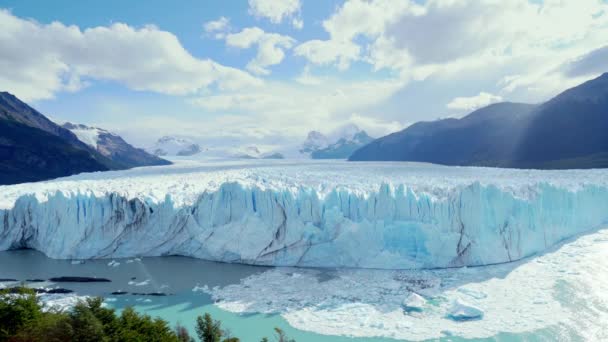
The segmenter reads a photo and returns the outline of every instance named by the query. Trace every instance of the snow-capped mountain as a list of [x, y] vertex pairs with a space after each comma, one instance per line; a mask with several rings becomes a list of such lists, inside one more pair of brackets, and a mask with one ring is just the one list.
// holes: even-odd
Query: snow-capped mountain
[[364, 131], [354, 124], [348, 124], [332, 132], [329, 137], [317, 131], [310, 131], [300, 150], [301, 154], [310, 156], [313, 159], [347, 159], [353, 152], [361, 147], [375, 140]]
[[152, 155], [141, 149], [136, 148], [129, 144], [117, 134], [111, 132], [101, 128], [88, 126], [81, 124], [75, 124], [67, 122], [61, 126], [73, 132], [79, 140], [98, 151], [102, 155], [108, 158], [118, 165], [126, 168], [142, 166], [167, 165], [171, 163], [154, 155]]
[[236, 146], [208, 147], [202, 154], [210, 158], [231, 159], [284, 159], [284, 154], [277, 152], [264, 152], [264, 149], [254, 145], [250, 145], [246, 146]]
[[170, 136], [163, 136], [151, 147], [147, 149], [148, 152], [158, 156], [189, 156], [197, 154], [201, 152], [200, 146], [192, 141], [187, 139], [174, 137]]
[[66, 176], [83, 172], [102, 171], [123, 168], [113, 162], [88, 145], [80, 141], [75, 134], [53, 122], [45, 116], [13, 95], [7, 92], [0, 92], [0, 184], [11, 184], [37, 181]]
[[65, 128], [71, 131], [77, 136], [79, 140], [92, 147], [98, 150], [99, 144], [100, 136], [105, 135], [109, 135], [118, 136], [104, 129], [95, 127], [91, 127], [81, 124], [75, 124], [68, 122], [62, 125]]
[[300, 152], [304, 154], [309, 154], [320, 149], [326, 148], [329, 144], [329, 139], [323, 134], [317, 131], [312, 131], [308, 133], [308, 134], [306, 139], [302, 145]]
[[228, 151], [228, 153], [226, 153], [226, 157], [236, 158], [249, 159], [256, 159], [261, 157], [262, 155], [258, 147], [254, 146], [247, 146], [243, 147], [237, 148], [232, 151]]

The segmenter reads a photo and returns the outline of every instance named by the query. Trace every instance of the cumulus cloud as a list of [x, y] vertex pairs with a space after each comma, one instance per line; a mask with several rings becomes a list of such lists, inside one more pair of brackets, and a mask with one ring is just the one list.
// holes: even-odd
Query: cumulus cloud
[[458, 110], [462, 110], [471, 111], [488, 105], [494, 103], [502, 101], [502, 97], [485, 92], [480, 92], [478, 95], [469, 97], [456, 97], [445, 106], [449, 109]]
[[393, 20], [395, 16], [403, 13], [411, 8], [417, 8], [417, 5], [413, 5], [408, 1], [395, 1], [387, 0], [373, 1], [351, 0], [345, 2], [332, 16], [323, 21], [323, 26], [330, 38], [326, 40], [311, 40], [303, 43], [295, 48], [295, 54], [307, 58], [311, 63], [319, 65], [335, 64], [342, 70], [347, 69], [351, 63], [362, 58], [360, 55], [362, 50], [361, 46], [354, 41], [358, 37], [375, 38], [383, 33], [387, 24]]
[[284, 50], [292, 47], [295, 41], [294, 39], [288, 36], [274, 33], [267, 33], [257, 27], [244, 28], [240, 33], [229, 34], [225, 37], [227, 45], [235, 48], [246, 49], [251, 47], [257, 45], [257, 56], [247, 64], [246, 68], [253, 73], [260, 75], [266, 75], [270, 74], [269, 66], [275, 65], [281, 63], [285, 56]]
[[340, 70], [344, 70], [348, 69], [351, 63], [359, 58], [360, 51], [360, 47], [356, 44], [350, 41], [318, 40], [311, 40], [297, 46], [294, 50], [294, 55], [304, 57], [313, 64], [320, 65], [336, 64]]
[[203, 26], [203, 28], [206, 33], [212, 36], [216, 39], [223, 39], [230, 28], [230, 22], [228, 18], [222, 16], [216, 20], [207, 22]]
[[397, 121], [387, 121], [382, 119], [377, 115], [368, 115], [364, 116], [357, 113], [353, 113], [347, 121], [354, 124], [367, 132], [371, 136], [376, 138], [384, 136], [394, 132], [400, 131], [407, 126]]
[[249, 0], [249, 13], [257, 17], [266, 18], [275, 24], [281, 23], [285, 19], [293, 17], [292, 24], [295, 28], [300, 29], [303, 27], [303, 21], [297, 16], [300, 11], [301, 5], [300, 0]]
[[233, 68], [223, 66], [211, 60], [195, 58], [183, 48], [176, 36], [153, 26], [138, 28], [119, 23], [82, 30], [75, 26], [69, 26], [56, 22], [46, 25], [16, 17], [6, 10], [0, 10], [0, 73], [0, 88], [9, 90], [25, 100], [52, 98], [57, 91], [74, 91], [83, 86], [88, 79], [116, 81], [132, 89], [175, 95], [193, 94], [214, 84], [220, 89], [232, 89], [258, 84], [262, 82], [246, 72]]
[[[385, 69], [397, 73], [405, 79], [423, 79], [431, 75], [442, 77], [468, 74], [480, 68], [486, 68], [494, 73], [517, 74], [533, 73], [537, 69], [550, 64], [554, 69], [568, 60], [604, 46], [608, 30], [608, 3], [600, 0], [531, 1], [525, 0], [502, 1], [488, 0], [415, 1], [369, 0], [347, 0], [322, 24], [329, 37], [324, 40], [317, 39], [303, 42], [294, 49], [296, 55], [304, 57], [312, 64], [333, 64], [345, 71], [353, 61], [367, 62], [375, 70]], [[598, 51], [590, 62], [595, 65], [601, 65], [602, 51]], [[584, 69], [572, 67], [571, 74]]]

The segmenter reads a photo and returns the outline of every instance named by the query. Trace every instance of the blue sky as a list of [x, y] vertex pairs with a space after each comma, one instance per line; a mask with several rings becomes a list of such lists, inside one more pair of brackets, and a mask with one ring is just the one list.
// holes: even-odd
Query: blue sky
[[416, 121], [459, 116], [496, 101], [541, 102], [571, 86], [608, 71], [608, 2], [601, 0], [542, 1], [448, 0], [411, 1], [385, 0], [308, 1], [300, 0], [178, 1], [66, 1], [0, 0], [0, 90], [12, 92], [57, 121], [69, 121], [100, 126], [118, 132], [138, 146], [147, 146], [162, 135], [186, 136], [205, 145], [254, 144], [268, 150], [301, 142], [311, 129], [329, 133], [353, 122], [377, 137], [400, 129]]

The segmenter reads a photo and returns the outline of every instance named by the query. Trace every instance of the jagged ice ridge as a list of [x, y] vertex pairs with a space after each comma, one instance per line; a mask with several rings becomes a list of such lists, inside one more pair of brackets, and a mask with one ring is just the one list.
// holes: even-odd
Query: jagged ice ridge
[[33, 248], [53, 258], [77, 259], [167, 255], [181, 255], [220, 261], [264, 265], [379, 268], [438, 268], [511, 262], [540, 252], [564, 239], [608, 223], [608, 170], [544, 171], [451, 167], [414, 163], [377, 163], [261, 161], [233, 162], [180, 161], [175, 165], [111, 172], [83, 174], [53, 181], [0, 187], [0, 249]]

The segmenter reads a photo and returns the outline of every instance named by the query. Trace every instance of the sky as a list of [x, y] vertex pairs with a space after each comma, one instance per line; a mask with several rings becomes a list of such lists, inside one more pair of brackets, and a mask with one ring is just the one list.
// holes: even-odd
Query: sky
[[0, 91], [11, 92], [57, 122], [85, 123], [115, 131], [137, 146], [146, 147], [163, 135], [191, 138], [204, 146], [230, 145], [255, 145], [264, 151], [302, 142], [311, 129], [330, 134], [349, 124], [355, 124], [376, 138], [402, 129], [415, 122], [462, 116], [485, 105], [502, 101], [540, 103], [566, 89], [608, 71], [608, 0], [246, 0], [218, 1], [196, 0], [68, 1], [0, 0]]

